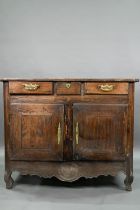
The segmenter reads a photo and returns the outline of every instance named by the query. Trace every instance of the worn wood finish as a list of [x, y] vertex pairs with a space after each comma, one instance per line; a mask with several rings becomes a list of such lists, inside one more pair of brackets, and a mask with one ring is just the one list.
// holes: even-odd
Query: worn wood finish
[[[128, 88], [129, 86], [127, 82], [123, 83], [115, 82], [107, 82], [109, 83], [103, 82], [88, 82], [86, 83], [85, 84], [85, 93], [88, 94], [128, 94]], [[111, 90], [107, 89], [105, 89], [106, 85], [108, 87], [112, 87], [112, 89]]]
[[59, 180], [63, 181], [72, 182], [77, 180], [81, 177], [90, 178], [97, 177], [101, 175], [105, 175], [106, 176], [110, 175], [115, 176], [120, 172], [122, 172], [126, 175], [125, 167], [125, 163], [122, 161], [115, 162], [109, 161], [78, 161], [68, 162], [70, 161], [64, 162], [59, 162], [61, 163], [55, 162], [32, 162], [32, 164], [29, 162], [18, 161], [14, 162], [12, 160], [11, 165], [12, 171], [18, 171], [23, 175], [28, 175], [26, 174], [33, 175], [37, 175], [41, 177], [43, 177], [50, 178], [56, 176]]
[[103, 79], [99, 78], [101, 79], [97, 78], [64, 78], [60, 77], [62, 78], [0, 78], [0, 81], [15, 81], [13, 82], [22, 81], [36, 81], [34, 82], [39, 81], [39, 82], [42, 81], [51, 81], [56, 82], [54, 81], [70, 82], [76, 81], [85, 82], [91, 81], [96, 82], [139, 82], [139, 79], [131, 78], [101, 78]]
[[56, 94], [61, 95], [80, 95], [81, 91], [81, 86], [80, 82], [57, 82], [56, 85]]
[[[64, 106], [61, 104], [11, 104], [10, 109], [10, 141], [12, 142], [11, 155], [10, 159], [19, 160], [55, 160], [59, 161], [59, 160], [63, 161], [63, 141], [64, 119]], [[58, 143], [58, 134], [59, 124], [61, 130], [60, 139]]]
[[11, 144], [10, 140], [9, 123], [9, 109], [10, 103], [9, 90], [9, 86], [8, 82], [4, 82], [3, 85], [3, 90], [4, 106], [4, 134], [5, 150], [5, 170], [4, 179], [6, 184], [6, 188], [9, 189], [11, 189], [13, 186], [14, 181], [13, 180], [11, 176], [12, 172], [10, 158], [11, 150], [10, 152]]
[[72, 119], [72, 104], [70, 103], [66, 103], [65, 106], [65, 130], [64, 137], [65, 135], [64, 143], [63, 152], [63, 156], [65, 161], [69, 161], [72, 160], [73, 150], [73, 133], [72, 124], [73, 126]]
[[[97, 104], [99, 105], [92, 104], [81, 103], [77, 104], [74, 104], [73, 109], [73, 118], [74, 122], [73, 123], [74, 135], [73, 137], [74, 141], [73, 158], [76, 160], [124, 160], [125, 156], [125, 150], [127, 138], [127, 130], [128, 106], [123, 104], [117, 104], [113, 105], [107, 104]], [[76, 142], [76, 124], [78, 123], [79, 134], [78, 137], [78, 142]]]
[[[12, 94], [52, 94], [53, 92], [53, 86], [52, 82], [37, 82], [39, 81], [35, 82], [29, 81], [31, 82], [27, 81], [20, 81], [16, 82], [10, 81], [9, 84], [9, 93]], [[32, 90], [24, 88], [27, 86], [25, 85], [37, 85], [37, 88]]]
[[130, 191], [132, 190], [132, 186], [131, 185], [133, 181], [134, 177], [133, 176], [133, 145], [134, 129], [134, 90], [135, 86], [134, 88], [134, 83], [131, 83], [129, 86], [129, 113], [128, 117], [129, 115], [128, 124], [129, 124], [128, 129], [127, 148], [126, 146], [126, 150], [127, 152], [126, 159], [126, 177], [124, 181], [125, 186], [126, 190]]
[[70, 105], [71, 104], [75, 103], [86, 102], [90, 103], [93, 102], [96, 104], [104, 103], [105, 104], [128, 104], [129, 99], [128, 96], [128, 95], [92, 95], [84, 95], [84, 97], [81, 95], [73, 96], [75, 95], [67, 96], [69, 95], [61, 96], [57, 95], [57, 98], [56, 95], [52, 95], [51, 97], [46, 95], [45, 96], [41, 95], [38, 95], [38, 100], [36, 100], [36, 96], [31, 95], [29, 96], [20, 95], [16, 96], [17, 95], [12, 95], [10, 96], [11, 102], [16, 103], [36, 103], [34, 104], [41, 103], [50, 103], [48, 102], [57, 103], [61, 103], [66, 104], [66, 103]]
[[[139, 81], [134, 79], [56, 79], [5, 79], [0, 79], [4, 84], [4, 114], [5, 136], [5, 174], [4, 178], [8, 189], [12, 188], [14, 182], [11, 176], [13, 171], [18, 171], [22, 174], [38, 175], [45, 177], [52, 177], [54, 176], [63, 181], [73, 181], [83, 177], [90, 178], [102, 175], [117, 175], [121, 170], [126, 176], [124, 181], [126, 190], [132, 190], [131, 186], [133, 179], [133, 138], [134, 116], [134, 82]], [[117, 84], [116, 88], [106, 94], [101, 91], [95, 91], [95, 87], [100, 84], [107, 85], [113, 84]], [[23, 82], [31, 84], [41, 84], [36, 90], [23, 90], [22, 86]], [[105, 91], [111, 86], [102, 86]], [[67, 83], [72, 85], [66, 86]]]

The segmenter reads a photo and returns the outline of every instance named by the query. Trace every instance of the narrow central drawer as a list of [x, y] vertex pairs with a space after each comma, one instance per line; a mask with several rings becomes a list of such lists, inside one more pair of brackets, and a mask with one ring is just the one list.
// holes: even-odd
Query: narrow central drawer
[[56, 85], [56, 94], [61, 95], [80, 95], [81, 93], [81, 86], [80, 82], [57, 82]]
[[36, 82], [24, 81], [20, 81], [16, 82], [13, 81], [9, 82], [9, 93], [12, 94], [52, 94], [53, 92], [53, 86], [52, 82]]

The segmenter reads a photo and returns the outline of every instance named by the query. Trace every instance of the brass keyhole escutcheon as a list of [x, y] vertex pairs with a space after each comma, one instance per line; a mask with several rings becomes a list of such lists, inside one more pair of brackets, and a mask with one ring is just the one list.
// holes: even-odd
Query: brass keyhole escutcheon
[[67, 83], [65, 84], [66, 88], [70, 88], [71, 86], [71, 84], [69, 83]]

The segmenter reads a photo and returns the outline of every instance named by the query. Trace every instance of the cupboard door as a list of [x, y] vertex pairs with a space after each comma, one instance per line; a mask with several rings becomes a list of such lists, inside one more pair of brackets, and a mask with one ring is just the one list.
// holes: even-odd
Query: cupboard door
[[78, 103], [73, 105], [73, 132], [74, 138], [73, 136], [74, 141], [73, 146], [73, 159], [76, 160], [120, 160], [124, 159], [125, 151], [125, 147], [127, 139], [127, 114], [128, 106], [125, 104], [92, 104]]
[[10, 109], [10, 138], [12, 154], [11, 159], [28, 160], [46, 160], [59, 161], [63, 160], [63, 138], [64, 116], [64, 106], [61, 104], [25, 104], [27, 103], [20, 104], [11, 104]]

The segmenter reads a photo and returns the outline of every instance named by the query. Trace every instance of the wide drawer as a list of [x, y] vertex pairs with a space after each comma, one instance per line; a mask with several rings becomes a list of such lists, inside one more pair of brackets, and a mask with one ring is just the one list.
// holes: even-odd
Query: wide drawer
[[109, 83], [103, 82], [88, 82], [86, 83], [85, 84], [85, 94], [128, 94], [128, 83], [126, 82], [123, 83], [119, 82], [107, 82]]
[[75, 95], [73, 94], [77, 95], [81, 94], [81, 86], [80, 82], [57, 82], [56, 87], [56, 94], [61, 95]]
[[17, 82], [12, 81], [10, 82], [9, 83], [9, 93], [12, 94], [52, 94], [53, 92], [53, 86], [52, 82], [29, 82], [31, 81], [27, 82], [23, 81]]

